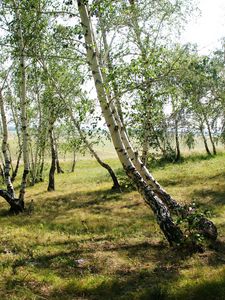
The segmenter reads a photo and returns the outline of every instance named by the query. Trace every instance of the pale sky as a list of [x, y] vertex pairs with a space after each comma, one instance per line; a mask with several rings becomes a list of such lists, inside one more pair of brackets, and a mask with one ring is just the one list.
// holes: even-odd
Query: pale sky
[[225, 36], [225, 0], [198, 0], [199, 4], [198, 6], [201, 11], [201, 16], [195, 20], [191, 21], [186, 27], [185, 31], [181, 37], [182, 42], [186, 42], [197, 43], [198, 45], [199, 52], [203, 54], [207, 54], [211, 51], [215, 49], [219, 44], [218, 40]]

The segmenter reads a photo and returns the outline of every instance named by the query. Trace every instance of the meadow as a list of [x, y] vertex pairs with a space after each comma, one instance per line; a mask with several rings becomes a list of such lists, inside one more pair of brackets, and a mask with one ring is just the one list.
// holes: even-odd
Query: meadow
[[[197, 153], [187, 157], [180, 163], [168, 163], [155, 166], [151, 171], [166, 190], [182, 203], [197, 203], [202, 210], [208, 210], [211, 218], [218, 227], [218, 241], [202, 253], [189, 253], [180, 249], [170, 248], [160, 231], [151, 211], [145, 204], [137, 192], [127, 183], [118, 161], [112, 151], [103, 157], [114, 169], [123, 185], [123, 193], [112, 193], [111, 188], [112, 184], [108, 175], [91, 157], [80, 157], [77, 162], [75, 172], [56, 175], [56, 192], [47, 192], [47, 180], [27, 189], [26, 197], [28, 205], [32, 198], [34, 202], [34, 211], [30, 214], [26, 212], [19, 215], [9, 216], [7, 203], [0, 199], [0, 299], [26, 300], [49, 299], [55, 300], [86, 299], [169, 299], [174, 300], [178, 299], [219, 300], [225, 299], [225, 170], [224, 166], [225, 155], [222, 151], [216, 157], [208, 157], [204, 154]], [[66, 160], [62, 163], [64, 170], [69, 170], [70, 162]]]

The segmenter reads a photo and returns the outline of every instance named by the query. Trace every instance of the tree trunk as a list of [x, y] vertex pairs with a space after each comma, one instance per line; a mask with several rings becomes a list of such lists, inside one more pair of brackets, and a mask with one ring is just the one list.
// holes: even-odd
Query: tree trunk
[[50, 145], [51, 149], [51, 165], [49, 173], [49, 178], [48, 189], [46, 190], [50, 191], [54, 191], [55, 189], [55, 178], [56, 162], [56, 154], [54, 142], [53, 133], [53, 124], [51, 124], [49, 130]]
[[21, 20], [19, 8], [19, 4], [14, 0], [13, 1], [16, 17], [18, 24], [19, 47], [20, 53], [20, 69], [21, 73], [20, 92], [20, 104], [21, 118], [22, 138], [22, 142], [24, 169], [21, 183], [20, 190], [19, 198], [22, 203], [24, 203], [24, 199], [27, 182], [27, 178], [30, 170], [29, 159], [29, 144], [28, 146], [29, 136], [27, 126], [28, 121], [27, 118], [27, 100], [28, 102], [26, 95], [26, 76], [25, 49], [26, 51], [25, 46], [23, 33]]
[[9, 203], [10, 207], [10, 213], [15, 214], [17, 214], [24, 211], [24, 202], [17, 198], [12, 197], [12, 195], [8, 193], [8, 192], [4, 190], [0, 190], [0, 196], [2, 197]]
[[4, 107], [4, 103], [3, 98], [2, 91], [0, 88], [0, 106], [3, 131], [2, 150], [4, 158], [4, 177], [7, 190], [0, 190], [0, 196], [2, 197], [9, 203], [10, 207], [10, 212], [14, 213], [18, 213], [24, 210], [24, 202], [20, 199], [16, 199], [15, 196], [14, 188], [11, 181], [10, 172], [10, 166], [11, 166], [10, 162], [10, 158], [8, 148], [8, 132], [6, 116]]
[[174, 160], [179, 161], [181, 158], [180, 145], [179, 141], [178, 126], [178, 121], [176, 118], [175, 123], [175, 135], [176, 151], [176, 159]]
[[22, 154], [22, 149], [19, 149], [19, 153], [17, 159], [16, 165], [11, 177], [11, 181], [14, 182], [16, 177], [17, 176], [19, 167]]
[[[87, 60], [92, 72], [98, 98], [102, 111], [102, 113], [105, 119], [111, 135], [113, 143], [123, 167], [136, 185], [139, 191], [143, 196], [146, 202], [150, 206], [157, 217], [157, 220], [160, 225], [160, 227], [164, 233], [170, 244], [177, 243], [182, 240], [182, 234], [178, 226], [174, 224], [166, 205], [176, 211], [183, 209], [170, 195], [166, 193], [148, 171], [134, 151], [128, 139], [123, 125], [120, 120], [117, 110], [112, 101], [110, 102], [104, 87], [104, 82], [98, 59], [98, 50], [94, 39], [94, 35], [89, 17], [88, 10], [86, 4], [87, 2], [83, 0], [78, 0], [78, 7], [81, 19], [85, 40], [87, 55]], [[213, 223], [209, 221], [212, 227], [216, 233], [216, 228]], [[148, 194], [151, 186], [151, 196]], [[215, 238], [215, 235], [211, 238]]]
[[21, 89], [21, 103], [20, 101], [21, 115], [22, 134], [23, 146], [23, 154], [24, 168], [21, 185], [19, 199], [23, 202], [24, 202], [25, 190], [26, 190], [27, 182], [27, 178], [30, 170], [29, 161], [29, 150], [28, 143], [29, 137], [27, 127], [27, 113], [26, 108], [27, 104], [26, 93], [26, 80], [25, 65], [25, 61], [24, 54], [22, 54], [21, 59], [21, 70], [22, 74]]
[[35, 182], [36, 172], [36, 166], [37, 168], [33, 153], [33, 145], [31, 145], [30, 150], [30, 162], [31, 166], [30, 171], [30, 185], [33, 186], [34, 186]]
[[16, 165], [11, 177], [11, 181], [14, 182], [18, 173], [20, 163], [23, 151], [22, 150], [22, 146], [20, 133], [18, 117], [18, 112], [15, 111], [14, 103], [13, 102], [13, 98], [11, 90], [9, 88], [10, 94], [10, 99], [12, 99], [10, 102], [10, 107], [12, 112], [13, 122], [14, 122], [17, 136], [18, 148], [18, 155]]
[[96, 53], [96, 46], [92, 37], [94, 33], [92, 32], [87, 7], [84, 0], [78, 0], [78, 7], [84, 34], [87, 53], [87, 60], [91, 69], [98, 97], [104, 118], [108, 127], [116, 150], [121, 163], [128, 175], [136, 185], [138, 190], [142, 195], [145, 201], [152, 209], [156, 217], [158, 223], [165, 236], [170, 244], [176, 244], [181, 242], [183, 237], [181, 230], [173, 221], [171, 217], [168, 209], [150, 188], [146, 183], [144, 179], [135, 167], [125, 147], [121, 138], [121, 131], [115, 117], [116, 108], [114, 112], [110, 106], [107, 95], [104, 88], [103, 78]]
[[59, 162], [57, 150], [56, 153], [56, 169], [58, 174], [63, 174], [64, 172], [61, 167]]
[[216, 155], [217, 153], [215, 144], [213, 139], [211, 130], [210, 125], [206, 117], [205, 119], [209, 135], [210, 140], [212, 145], [213, 150], [213, 154]]
[[45, 157], [45, 144], [42, 150], [40, 161], [40, 166], [38, 174], [39, 180], [41, 182], [45, 181], [44, 180], [43, 173], [44, 169]]
[[[200, 101], [199, 99], [198, 103], [202, 112], [202, 114], [204, 118], [204, 120], [206, 124], [209, 135], [209, 138], [212, 145], [213, 150], [213, 154], [216, 155], [217, 151], [216, 150], [215, 144], [213, 140], [212, 134], [210, 126], [205, 108]], [[205, 146], [206, 147], [204, 148], [208, 148], [208, 144], [207, 147], [206, 146], [207, 142], [205, 145], [205, 139], [204, 141]], [[206, 150], [209, 155], [210, 155], [211, 155], [211, 151], [210, 154], [208, 153], [207, 149]], [[202, 121], [202, 125], [203, 127], [203, 123]]]
[[85, 135], [82, 131], [79, 124], [75, 119], [71, 110], [71, 109], [69, 110], [71, 118], [81, 138], [86, 145], [91, 154], [92, 154], [100, 165], [107, 170], [113, 182], [113, 186], [112, 189], [120, 191], [120, 185], [116, 176], [114, 172], [110, 166], [106, 163], [102, 161], [98, 155], [94, 150], [91, 145], [88, 141]]
[[[103, 43], [104, 49], [104, 58], [102, 62], [100, 63], [104, 64], [105, 63], [109, 71], [109, 72], [113, 72], [113, 66], [112, 61], [110, 57], [110, 49], [107, 40], [107, 32], [106, 32], [104, 23], [102, 21], [101, 14], [99, 14], [99, 22], [101, 30]], [[119, 97], [118, 96], [118, 86], [116, 81], [114, 80], [113, 79], [112, 86], [112, 87], [114, 95], [113, 95], [115, 98], [116, 106], [121, 122], [123, 125], [125, 127], [123, 115], [122, 108]], [[105, 77], [105, 73], [103, 71], [103, 78], [106, 79]]]
[[[110, 51], [107, 40], [107, 35], [104, 24], [102, 21], [101, 14], [99, 14], [99, 19], [102, 36], [103, 40], [104, 50], [104, 58], [102, 62], [101, 61], [102, 66], [105, 63], [109, 71], [109, 72], [113, 72], [113, 65], [110, 56]], [[121, 127], [126, 131], [125, 125], [124, 122], [122, 109], [120, 101], [118, 95], [118, 87], [115, 80], [113, 80], [112, 85], [113, 93], [114, 93], [113, 97], [115, 98], [115, 104], [120, 122], [120, 127]], [[145, 133], [146, 136], [145, 141], [143, 147], [142, 155], [141, 159], [143, 164], [145, 165], [146, 163], [148, 151], [148, 141], [149, 143], [147, 127]], [[108, 95], [110, 103], [113, 101], [112, 96], [108, 91]], [[107, 81], [105, 73], [106, 72], [102, 72], [103, 79], [106, 83]]]
[[[111, 176], [113, 182], [113, 186], [112, 189], [120, 191], [120, 186], [117, 178], [114, 172], [110, 166], [101, 160], [99, 156], [97, 154], [93, 149], [91, 145], [88, 141], [85, 135], [82, 131], [79, 124], [75, 119], [71, 110], [71, 108], [68, 108], [68, 112], [70, 115], [72, 122], [73, 120], [74, 125], [77, 129], [79, 133], [82, 140], [83, 140], [90, 152], [96, 159], [99, 164], [108, 171], [110, 176]], [[61, 93], [57, 86], [52, 77], [51, 78], [53, 83], [57, 91], [59, 96], [65, 103], [68, 107], [68, 104], [66, 100]], [[43, 62], [43, 67], [49, 76], [47, 68]]]
[[0, 175], [2, 179], [2, 183], [6, 182], [5, 181], [4, 173], [2, 165], [0, 163]]
[[71, 173], [73, 173], [75, 171], [76, 159], [76, 152], [77, 151], [73, 150], [73, 161], [71, 169]]
[[38, 126], [38, 130], [36, 146], [35, 159], [35, 168], [34, 181], [35, 183], [42, 182], [43, 182], [43, 175], [44, 159], [44, 155], [45, 151], [46, 141], [48, 138], [48, 127], [46, 123], [46, 119], [44, 118], [45, 112], [43, 107], [41, 103], [40, 94], [40, 89], [37, 83], [35, 94], [36, 92], [36, 97], [38, 105], [38, 117], [39, 121]]
[[143, 144], [142, 152], [141, 156], [141, 160], [144, 165], [146, 165], [147, 161], [149, 147], [148, 142], [148, 140], [145, 140]]
[[[122, 141], [129, 156], [134, 165], [143, 177], [147, 182], [153, 189], [162, 199], [168, 206], [176, 211], [182, 207], [167, 193], [162, 188], [159, 184], [153, 177], [148, 170], [139, 157], [137, 152], [133, 148], [128, 138], [124, 123], [121, 120], [110, 94], [107, 88], [107, 93], [104, 89], [104, 91], [109, 99], [108, 104], [114, 113], [117, 124], [120, 131]], [[134, 19], [135, 26], [135, 33], [141, 50], [142, 56], [145, 61], [145, 50], [142, 44], [140, 36], [141, 36], [141, 32], [138, 28], [138, 24], [135, 17]], [[94, 50], [95, 50], [93, 55], [99, 56], [99, 52], [96, 46]], [[93, 45], [96, 45], [96, 44], [93, 32], [92, 37], [93, 41]], [[103, 73], [101, 74], [103, 82], [106, 79], [103, 71]], [[117, 103], [119, 101], [117, 95], [115, 94]], [[164, 154], [166, 153], [161, 146], [162, 153]], [[150, 122], [150, 126], [154, 129], [151, 123]], [[109, 54], [108, 57], [109, 59]], [[99, 68], [100, 70], [100, 65]]]
[[64, 173], [64, 172], [60, 166], [58, 154], [58, 146], [57, 141], [53, 130], [54, 144], [55, 151], [56, 161], [56, 169], [58, 174], [60, 174]]
[[2, 91], [0, 88], [0, 103], [1, 115], [3, 131], [2, 150], [4, 158], [4, 162], [5, 168], [4, 173], [5, 183], [7, 187], [7, 192], [13, 197], [11, 198], [15, 198], [15, 194], [13, 186], [11, 181], [10, 172], [11, 165], [9, 153], [8, 148], [8, 133], [6, 116], [5, 112], [3, 98]]
[[201, 124], [199, 130], [200, 128], [200, 130], [203, 140], [206, 152], [207, 152], [207, 154], [211, 156], [212, 155], [209, 149], [206, 138], [204, 134], [203, 124]]

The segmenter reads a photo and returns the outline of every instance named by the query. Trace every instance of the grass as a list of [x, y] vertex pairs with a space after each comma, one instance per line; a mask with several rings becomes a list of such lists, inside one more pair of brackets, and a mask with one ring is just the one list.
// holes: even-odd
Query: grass
[[[110, 189], [112, 184], [105, 170], [101, 169], [94, 160], [86, 159], [78, 161], [75, 172], [56, 175], [56, 192], [47, 192], [47, 181], [28, 188], [26, 196], [28, 203], [32, 198], [36, 206], [32, 215], [7, 216], [7, 203], [1, 201], [0, 218], [0, 299], [26, 300], [31, 299], [70, 299], [122, 299], [172, 299], [225, 300], [225, 184], [224, 153], [209, 159], [199, 156], [186, 159], [181, 163], [161, 165], [153, 168], [153, 174], [166, 189], [178, 200], [185, 203], [197, 202], [203, 209], [208, 208], [211, 212], [213, 221], [217, 224], [219, 232], [219, 240], [213, 249], [209, 249], [203, 253], [189, 254], [169, 248], [157, 225], [151, 212], [145, 205], [137, 192], [126, 190], [123, 194], [112, 193]], [[120, 175], [121, 173], [118, 161], [112, 158], [107, 160]], [[64, 170], [69, 169], [69, 162], [64, 162]]]

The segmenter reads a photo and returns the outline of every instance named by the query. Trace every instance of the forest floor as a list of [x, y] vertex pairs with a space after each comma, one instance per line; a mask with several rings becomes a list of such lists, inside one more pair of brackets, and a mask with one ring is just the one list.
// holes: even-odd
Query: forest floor
[[[211, 211], [211, 219], [218, 225], [219, 238], [214, 249], [207, 248], [204, 253], [192, 254], [170, 248], [162, 235], [150, 209], [146, 206], [137, 192], [126, 187], [123, 193], [114, 193], [110, 190], [112, 185], [106, 172], [93, 160], [82, 160], [78, 162], [74, 173], [65, 173], [56, 176], [56, 192], [46, 192], [47, 181], [28, 188], [26, 195], [27, 201], [34, 200], [34, 211], [30, 215], [26, 213], [9, 217], [7, 204], [1, 200], [0, 217], [0, 299], [14, 300], [43, 299], [61, 300], [80, 299], [128, 299], [176, 299], [221, 300], [225, 298], [225, 153], [215, 157], [209, 158], [200, 155], [188, 158], [181, 163], [161, 165], [153, 169], [153, 174], [159, 181], [175, 198], [184, 203], [197, 202], [201, 209]], [[107, 160], [123, 179], [122, 173], [117, 159]], [[67, 164], [64, 169], [69, 168]]]

